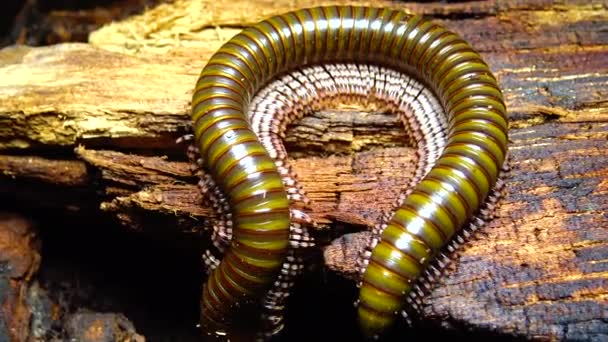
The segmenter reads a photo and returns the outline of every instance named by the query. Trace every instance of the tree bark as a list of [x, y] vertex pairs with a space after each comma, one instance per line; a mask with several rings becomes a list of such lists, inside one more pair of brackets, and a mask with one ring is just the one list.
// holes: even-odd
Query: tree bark
[[[453, 3], [380, 3], [428, 15], [460, 34], [481, 52], [499, 80], [509, 108], [511, 172], [506, 176], [506, 196], [493, 219], [479, 237], [460, 250], [454, 264], [426, 296], [422, 318], [447, 325], [540, 339], [608, 339], [608, 229], [608, 64], [608, 4], [600, 1], [521, 1], [477, 1]], [[64, 44], [42, 48], [12, 47], [0, 51], [0, 192], [4, 198], [19, 197], [24, 203], [74, 209], [100, 208], [131, 229], [158, 231], [177, 228], [185, 233], [209, 231], [205, 221], [214, 213], [200, 204], [202, 199], [183, 153], [185, 147], [175, 144], [175, 139], [187, 131], [190, 95], [197, 76], [212, 52], [243, 26], [267, 16], [301, 7], [297, 1], [271, 1], [253, 7], [245, 0], [181, 2], [170, 5], [179, 14], [204, 3], [208, 11], [189, 14], [198, 20], [182, 20], [184, 16], [166, 17], [169, 7], [159, 6], [140, 17], [100, 30], [90, 39], [96, 44]], [[358, 109], [317, 112], [292, 126], [285, 141], [295, 169], [313, 201], [312, 214], [334, 237], [370, 228], [390, 205], [413, 172], [413, 150], [405, 145], [401, 127], [395, 116]], [[328, 267], [346, 276], [352, 272], [353, 239], [339, 238], [324, 248]]]

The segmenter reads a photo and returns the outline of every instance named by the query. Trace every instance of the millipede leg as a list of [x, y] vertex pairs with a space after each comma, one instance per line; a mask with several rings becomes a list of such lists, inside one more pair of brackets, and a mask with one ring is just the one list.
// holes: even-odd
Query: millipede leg
[[211, 236], [212, 242], [218, 252], [215, 252], [210, 249], [204, 251], [202, 257], [203, 263], [208, 274], [219, 265], [220, 259], [218, 254], [223, 252], [229, 245], [232, 233], [232, 224], [228, 203], [220, 188], [215, 183], [212, 177], [203, 170], [203, 162], [199, 155], [198, 149], [193, 144], [194, 134], [186, 134], [177, 139], [176, 143], [181, 144], [188, 144], [186, 154], [191, 166], [190, 167], [192, 173], [199, 176], [198, 188], [203, 197], [203, 202], [213, 209], [215, 216], [210, 219], [213, 231]]
[[505, 180], [510, 172], [509, 163], [509, 159], [507, 158], [495, 185], [476, 215], [472, 216], [469, 221], [461, 231], [457, 233], [437, 256], [426, 268], [423, 272], [418, 282], [414, 285], [414, 290], [409, 293], [407, 297], [408, 306], [401, 313], [408, 325], [413, 323], [413, 317], [421, 314], [424, 304], [424, 299], [441, 280], [441, 276], [453, 269], [454, 265], [453, 261], [458, 259], [463, 248], [477, 239], [484, 229], [488, 222], [494, 219], [501, 202], [505, 195]]

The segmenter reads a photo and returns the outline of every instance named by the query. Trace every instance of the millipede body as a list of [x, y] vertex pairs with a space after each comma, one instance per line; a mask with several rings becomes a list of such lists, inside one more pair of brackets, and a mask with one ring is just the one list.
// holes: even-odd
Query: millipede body
[[292, 280], [285, 277], [298, 264], [294, 248], [311, 245], [302, 226], [311, 222], [301, 210], [294, 207], [299, 202], [308, 202], [305, 193], [296, 185], [295, 176], [286, 163], [286, 153], [280, 142], [287, 124], [306, 113], [341, 100], [373, 101], [381, 103], [401, 117], [411, 142], [418, 147], [420, 169], [410, 187], [402, 193], [392, 214], [374, 230], [368, 252], [362, 255], [360, 292], [357, 308], [361, 329], [366, 336], [377, 337], [390, 327], [405, 304], [405, 298], [433, 259], [477, 213], [494, 187], [507, 154], [507, 125], [506, 108], [496, 80], [482, 58], [460, 37], [421, 17], [396, 10], [367, 7], [334, 6], [304, 9], [273, 17], [243, 30], [218, 50], [202, 71], [193, 95], [192, 112], [195, 145], [198, 149], [205, 174], [205, 189], [216, 187], [215, 204], [223, 218], [220, 248], [224, 253], [222, 260], [209, 262], [211, 269], [202, 297], [202, 323], [207, 331], [224, 333], [234, 325], [235, 312], [247, 304], [279, 307], [280, 289]]

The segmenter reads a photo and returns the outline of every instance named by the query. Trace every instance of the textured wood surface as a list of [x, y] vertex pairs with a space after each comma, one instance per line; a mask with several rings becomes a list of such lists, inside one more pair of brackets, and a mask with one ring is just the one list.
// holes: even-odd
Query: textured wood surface
[[[480, 51], [498, 77], [505, 94], [511, 121], [511, 172], [507, 179], [507, 195], [496, 217], [477, 240], [465, 247], [454, 266], [428, 296], [422, 318], [445, 326], [545, 339], [608, 339], [608, 214], [608, 4], [603, 1], [523, 1], [477, 1], [457, 3], [382, 3], [430, 15], [463, 36]], [[13, 47], [0, 51], [0, 165], [0, 192], [4, 198], [20, 197], [24, 202], [76, 209], [100, 207], [129, 228], [158, 231], [179, 229], [186, 233], [199, 232], [211, 211], [198, 205], [201, 199], [184, 159], [183, 148], [173, 141], [186, 130], [192, 85], [210, 53], [245, 24], [302, 5], [294, 1], [275, 1], [252, 7], [244, 1], [178, 2], [172, 17], [161, 7], [125, 23], [116, 24], [94, 34], [93, 44], [66, 44], [42, 48]], [[398, 190], [412, 172], [412, 150], [404, 145], [399, 123], [391, 115], [341, 108], [307, 117], [290, 130], [287, 141], [294, 166], [314, 202], [313, 215], [339, 235], [338, 226], [349, 232], [373, 224], [383, 210], [389, 209]], [[190, 19], [180, 15], [192, 6], [199, 8]]]
[[30, 321], [35, 314], [30, 311], [29, 303], [36, 301], [36, 293], [31, 289], [37, 287], [32, 284], [34, 275], [38, 270], [40, 263], [39, 241], [33, 228], [31, 222], [17, 215], [4, 212], [0, 212], [0, 339], [6, 340], [17, 341], [23, 336], [28, 336]]

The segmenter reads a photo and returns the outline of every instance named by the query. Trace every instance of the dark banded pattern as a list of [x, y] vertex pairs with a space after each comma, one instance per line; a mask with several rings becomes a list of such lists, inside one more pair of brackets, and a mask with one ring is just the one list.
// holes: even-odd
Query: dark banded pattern
[[258, 140], [247, 119], [246, 112], [255, 93], [274, 77], [287, 71], [313, 64], [349, 62], [380, 65], [413, 75], [433, 91], [447, 116], [446, 145], [433, 166], [401, 202], [378, 239], [363, 275], [358, 310], [360, 323], [366, 335], [375, 336], [390, 326], [403, 306], [404, 298], [427, 264], [480, 207], [496, 182], [507, 150], [507, 128], [506, 111], [501, 92], [486, 63], [458, 36], [423, 18], [388, 9], [346, 6], [305, 9], [274, 17], [246, 29], [226, 43], [211, 59], [202, 72], [196, 87], [192, 102], [195, 140], [206, 168], [225, 194], [230, 206], [230, 218], [233, 223], [231, 244], [221, 262], [211, 273], [203, 292], [203, 324], [218, 330], [228, 324], [235, 308], [244, 302], [262, 297], [273, 283], [286, 255], [289, 232], [289, 201], [277, 167]]
[[[440, 104], [432, 92], [410, 76], [385, 67], [361, 64], [324, 64], [294, 69], [276, 78], [257, 93], [252, 101], [248, 114], [253, 129], [270, 156], [274, 160], [281, 175], [291, 203], [292, 220], [290, 253], [277, 280], [263, 302], [262, 313], [263, 318], [261, 336], [267, 338], [277, 334], [283, 327], [283, 318], [286, 300], [295, 279], [304, 267], [303, 261], [297, 257], [311, 244], [301, 237], [315, 224], [302, 209], [310, 201], [289, 163], [283, 141], [289, 124], [308, 114], [342, 105], [353, 105], [396, 114], [402, 121], [410, 144], [417, 147], [417, 173], [398, 197], [403, 198], [432, 166], [445, 146], [446, 138], [447, 119]], [[369, 258], [368, 248], [360, 259], [361, 269], [365, 267]], [[382, 224], [374, 229], [374, 237], [378, 237]]]

